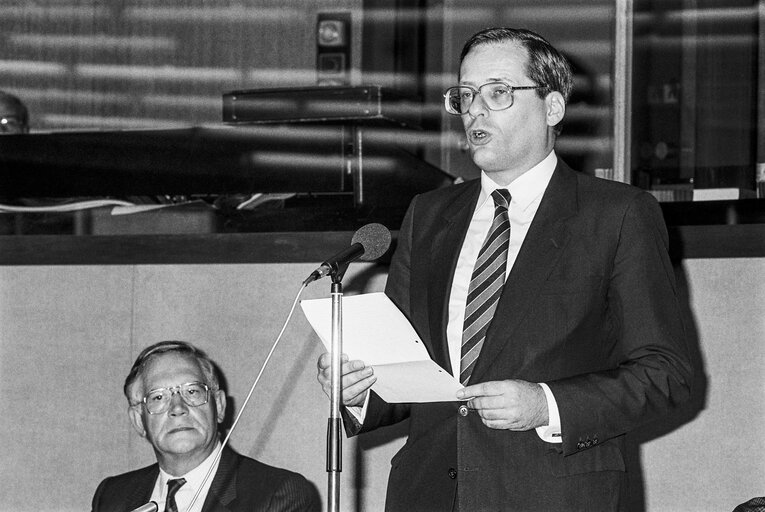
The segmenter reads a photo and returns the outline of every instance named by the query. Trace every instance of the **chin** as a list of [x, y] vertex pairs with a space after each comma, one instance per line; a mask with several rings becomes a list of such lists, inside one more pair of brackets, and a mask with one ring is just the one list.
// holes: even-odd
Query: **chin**
[[199, 433], [193, 432], [195, 433], [186, 433], [165, 439], [164, 443], [170, 452], [177, 453], [187, 453], [204, 447], [206, 440]]
[[481, 169], [487, 172], [491, 172], [498, 167], [493, 152], [484, 147], [480, 147], [472, 150], [471, 155], [473, 162]]

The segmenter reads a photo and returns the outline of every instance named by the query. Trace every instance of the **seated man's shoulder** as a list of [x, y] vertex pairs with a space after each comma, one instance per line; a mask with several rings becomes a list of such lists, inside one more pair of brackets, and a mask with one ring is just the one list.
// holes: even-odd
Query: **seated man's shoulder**
[[157, 463], [149, 466], [119, 474], [107, 477], [101, 482], [101, 485], [116, 485], [118, 486], [123, 485], [129, 482], [133, 482], [137, 480], [147, 479], [153, 481], [156, 479], [159, 471]]
[[[253, 490], [256, 486], [261, 499], [266, 495], [271, 495], [270, 502], [275, 509], [283, 510], [316, 511], [321, 510], [321, 504], [317, 488], [301, 474], [284, 468], [273, 466], [237, 453], [237, 481]], [[255, 487], [250, 487], [252, 483], [256, 483]]]
[[124, 508], [124, 503], [149, 499], [152, 488], [159, 472], [158, 465], [154, 464], [143, 468], [108, 477], [101, 481], [95, 492], [92, 503], [92, 511], [104, 511], [119, 510]]
[[238, 470], [240, 475], [257, 475], [257, 478], [269, 480], [275, 482], [280, 482], [286, 480], [293, 480], [308, 483], [305, 477], [301, 474], [284, 468], [276, 467], [246, 456], [239, 454], [239, 461]]

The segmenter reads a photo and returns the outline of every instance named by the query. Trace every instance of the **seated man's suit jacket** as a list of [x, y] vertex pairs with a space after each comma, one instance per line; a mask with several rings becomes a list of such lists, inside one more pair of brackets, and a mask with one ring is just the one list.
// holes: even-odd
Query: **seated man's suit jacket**
[[[321, 506], [317, 491], [302, 475], [283, 469], [270, 466], [241, 455], [226, 447], [221, 456], [218, 469], [214, 477], [203, 507], [203, 512], [226, 512], [264, 511], [273, 512], [301, 511], [320, 512]], [[92, 512], [128, 512], [149, 502], [159, 471], [158, 463], [147, 467], [103, 480], [97, 488], [92, 503]]]
[[[545, 443], [534, 430], [519, 432], [487, 428], [475, 411], [460, 410], [461, 402], [418, 404], [387, 404], [372, 392], [362, 426], [344, 411], [346, 430], [350, 436], [409, 418], [409, 434], [405, 446], [393, 457], [386, 501], [386, 510], [528, 511], [618, 510], [624, 484], [623, 434], [686, 401], [692, 376], [668, 248], [668, 237], [660, 209], [653, 197], [638, 188], [577, 173], [559, 161], [507, 281], [469, 384], [508, 379], [547, 383], [556, 399], [562, 424], [562, 444]], [[402, 224], [385, 291], [410, 319], [436, 363], [451, 372], [446, 335], [449, 296], [456, 262], [480, 192], [480, 179], [415, 196]]]

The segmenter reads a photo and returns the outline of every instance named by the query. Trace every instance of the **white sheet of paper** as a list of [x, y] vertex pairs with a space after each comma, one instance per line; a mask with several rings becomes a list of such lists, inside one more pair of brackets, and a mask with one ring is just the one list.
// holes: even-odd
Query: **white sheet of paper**
[[[463, 388], [459, 381], [431, 360], [421, 340], [407, 319], [384, 293], [377, 292], [343, 297], [342, 304], [342, 335], [343, 351], [352, 359], [358, 359], [373, 367], [377, 380], [372, 389], [388, 403], [405, 402], [431, 402], [456, 400], [456, 391]], [[331, 350], [331, 298], [301, 300], [301, 309], [327, 350]]]

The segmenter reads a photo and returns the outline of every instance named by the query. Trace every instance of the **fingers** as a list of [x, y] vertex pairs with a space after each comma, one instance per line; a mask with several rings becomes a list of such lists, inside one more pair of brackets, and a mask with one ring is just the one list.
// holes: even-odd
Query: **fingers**
[[488, 411], [507, 408], [506, 407], [512, 404], [508, 401], [505, 396], [491, 396], [487, 397], [479, 397], [469, 400], [467, 404], [469, 408], [481, 411]]
[[[364, 362], [359, 360], [349, 361], [346, 354], [342, 354], [341, 361], [341, 369], [342, 401], [344, 405], [358, 405], [363, 404], [368, 390], [376, 381], [372, 366], [366, 366]], [[321, 385], [324, 392], [328, 397], [331, 397], [331, 357], [329, 353], [324, 353], [319, 358], [317, 362], [317, 379]]]
[[343, 381], [342, 400], [344, 405], [351, 406], [362, 405], [365, 401], [367, 392], [377, 380], [372, 367], [365, 367], [347, 376], [343, 377]]
[[546, 424], [548, 420], [546, 399], [543, 391], [539, 384], [515, 380], [487, 382], [473, 386], [471, 390], [476, 395], [468, 401], [468, 406], [476, 412], [487, 427], [495, 429], [527, 430], [541, 426]]
[[[331, 365], [331, 354], [328, 352], [324, 352], [326, 353], [321, 354], [317, 362], [317, 367], [320, 371], [324, 369], [329, 369]], [[341, 363], [347, 362], [349, 358], [344, 352], [341, 356]]]
[[489, 381], [467, 386], [459, 391], [457, 394], [458, 399], [467, 399], [475, 397], [503, 395], [504, 391], [502, 384], [509, 381]]
[[520, 381], [506, 380], [508, 381], [491, 381], [475, 385], [476, 391], [473, 396], [468, 402], [468, 407], [481, 411], [489, 411], [498, 410], [502, 411], [515, 410], [522, 405], [522, 393], [523, 389]]

